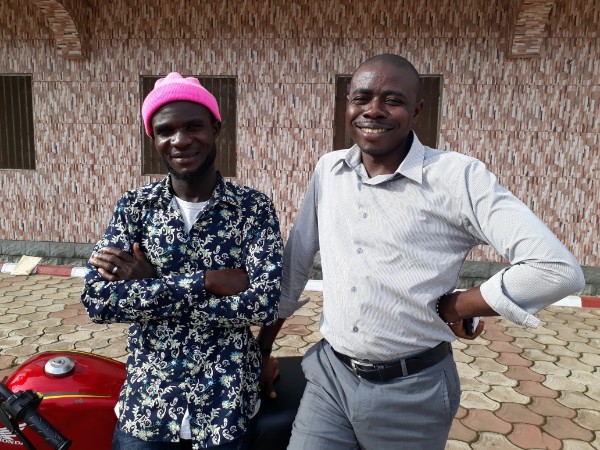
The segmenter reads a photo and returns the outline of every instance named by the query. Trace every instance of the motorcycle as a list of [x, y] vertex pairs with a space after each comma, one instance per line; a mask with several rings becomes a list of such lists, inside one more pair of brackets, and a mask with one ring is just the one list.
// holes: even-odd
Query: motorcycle
[[[117, 419], [114, 410], [121, 386], [125, 379], [125, 363], [87, 352], [72, 351], [42, 352], [26, 360], [7, 378], [0, 383], [0, 450], [109, 450]], [[283, 450], [287, 447], [294, 418], [306, 383], [300, 365], [302, 358], [298, 357], [279, 357], [280, 377], [276, 383], [277, 399], [263, 399], [259, 412], [251, 421], [249, 434], [252, 450]]]

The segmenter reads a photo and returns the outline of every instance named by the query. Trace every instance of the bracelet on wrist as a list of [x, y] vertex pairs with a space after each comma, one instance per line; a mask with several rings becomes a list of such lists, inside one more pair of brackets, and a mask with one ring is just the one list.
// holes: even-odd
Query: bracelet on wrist
[[447, 294], [445, 294], [441, 296], [436, 300], [436, 312], [438, 316], [439, 317], [449, 326], [454, 325], [460, 322], [461, 321], [449, 322], [447, 321], [441, 316], [439, 308], [439, 304], [440, 300]]

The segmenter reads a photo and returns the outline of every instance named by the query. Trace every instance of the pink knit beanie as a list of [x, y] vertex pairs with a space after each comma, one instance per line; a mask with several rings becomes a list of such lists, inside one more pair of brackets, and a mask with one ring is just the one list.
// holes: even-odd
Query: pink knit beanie
[[173, 72], [164, 77], [157, 80], [154, 89], [148, 94], [143, 103], [142, 108], [142, 114], [145, 130], [148, 136], [152, 137], [152, 131], [151, 120], [153, 115], [159, 108], [168, 103], [178, 101], [189, 101], [198, 103], [204, 106], [212, 113], [216, 120], [221, 121], [221, 117], [216, 99], [209, 91], [200, 84], [199, 80], [193, 77], [183, 78], [179, 73]]

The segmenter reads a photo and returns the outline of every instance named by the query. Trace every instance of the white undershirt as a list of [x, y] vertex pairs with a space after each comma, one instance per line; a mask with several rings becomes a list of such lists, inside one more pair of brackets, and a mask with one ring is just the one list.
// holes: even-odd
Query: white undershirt
[[187, 202], [175, 196], [173, 198], [173, 206], [180, 211], [185, 225], [186, 232], [189, 233], [198, 216], [205, 208], [208, 202], [209, 201], [199, 202]]

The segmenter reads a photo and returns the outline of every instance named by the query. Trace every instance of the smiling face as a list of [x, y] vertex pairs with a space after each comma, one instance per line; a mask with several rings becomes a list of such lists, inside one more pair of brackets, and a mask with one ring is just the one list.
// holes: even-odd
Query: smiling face
[[204, 177], [215, 172], [214, 162], [216, 155], [216, 147], [215, 142], [220, 131], [221, 123], [215, 120], [207, 108], [197, 103], [186, 101], [176, 101], [163, 106], [154, 114], [151, 121], [155, 146], [168, 170], [176, 180], [191, 183], [200, 181]]
[[419, 80], [417, 74], [408, 69], [383, 61], [374, 61], [362, 65], [354, 74], [351, 82], [346, 113], [346, 124], [351, 136], [364, 154], [376, 160], [404, 158], [408, 150], [405, 145], [410, 132], [422, 108], [422, 101], [418, 100]]

